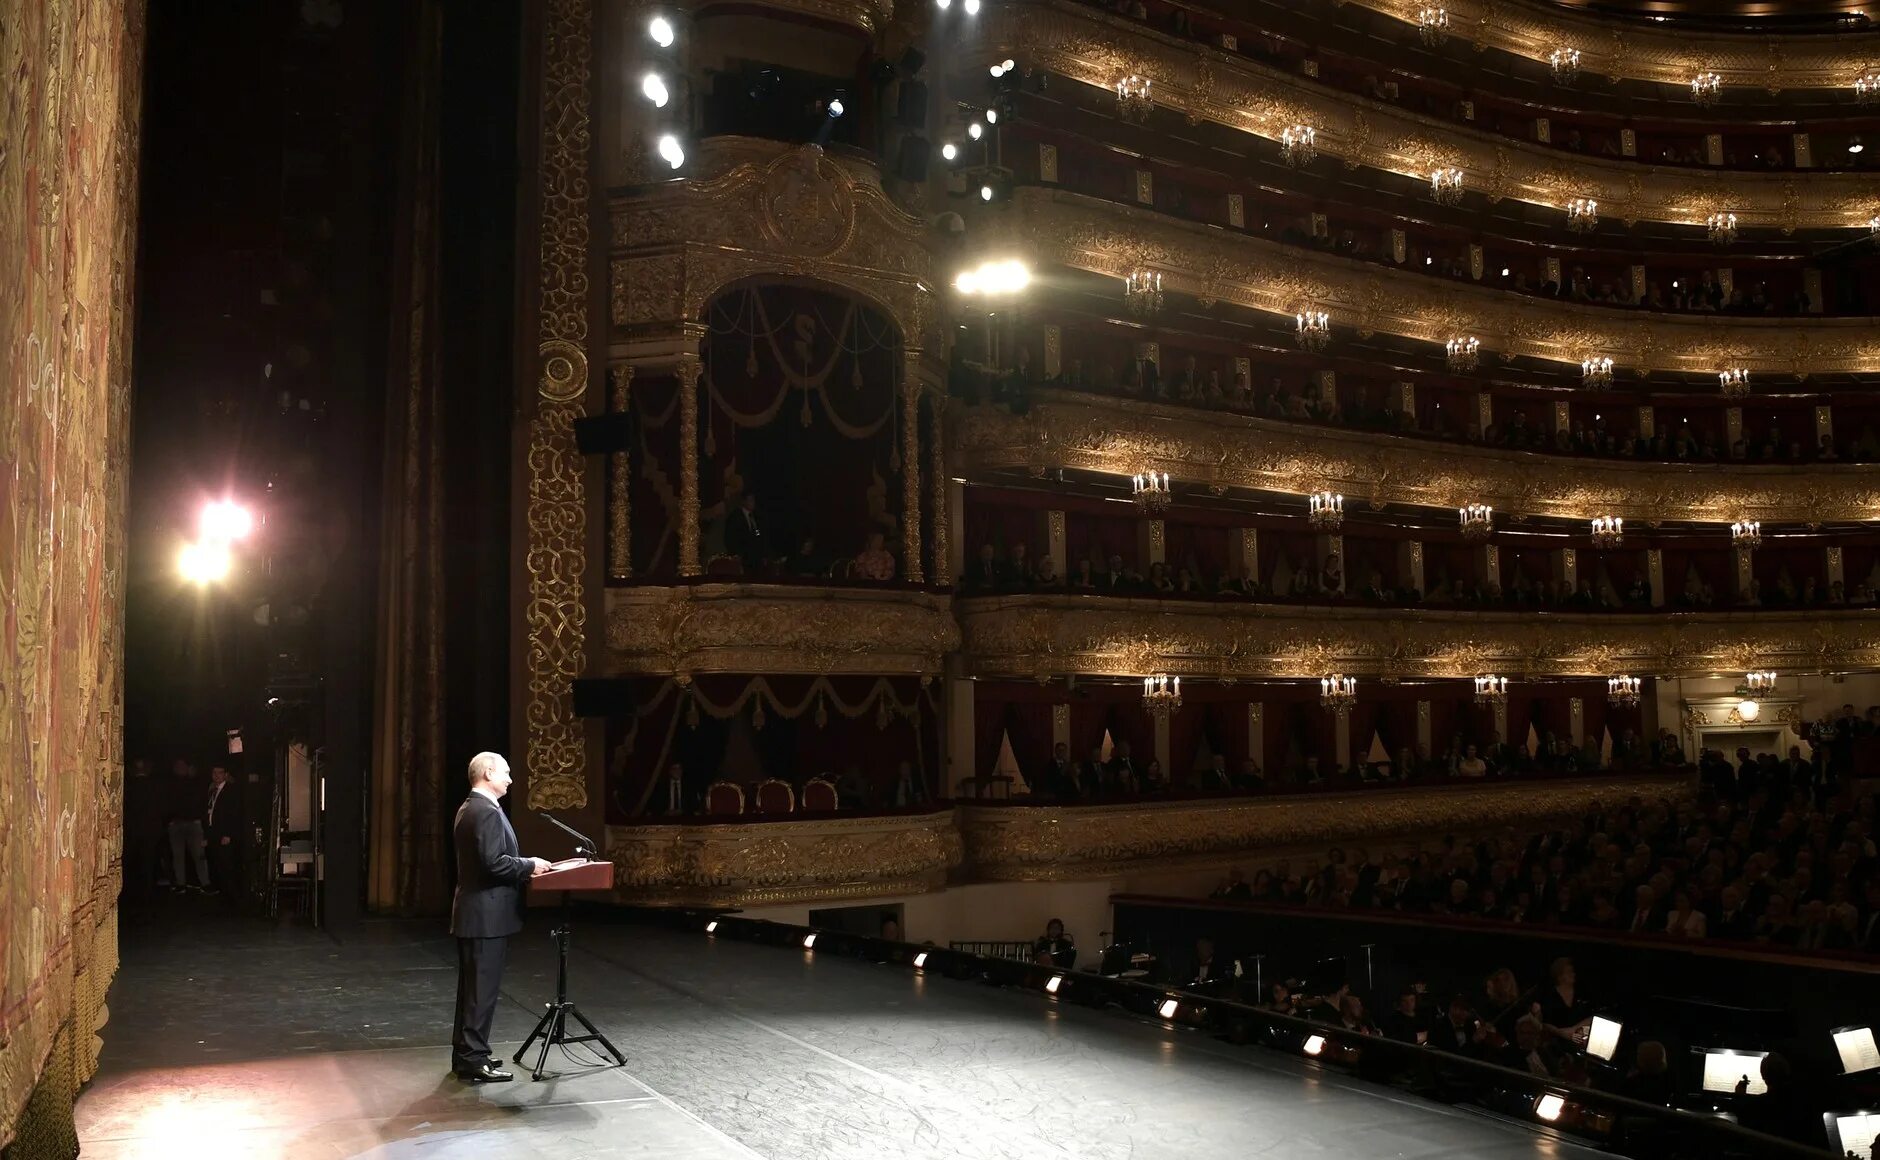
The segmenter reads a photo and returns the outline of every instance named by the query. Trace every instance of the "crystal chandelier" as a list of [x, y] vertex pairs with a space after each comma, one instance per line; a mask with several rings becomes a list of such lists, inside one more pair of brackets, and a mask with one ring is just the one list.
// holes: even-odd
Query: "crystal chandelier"
[[1492, 507], [1477, 503], [1471, 503], [1458, 508], [1461, 534], [1466, 540], [1479, 541], [1486, 539], [1492, 531]]
[[1323, 311], [1307, 311], [1296, 314], [1296, 342], [1304, 350], [1315, 353], [1323, 351], [1329, 343], [1330, 334], [1329, 323], [1329, 315]]
[[1165, 718], [1182, 706], [1179, 676], [1171, 678], [1166, 675], [1158, 674], [1143, 678], [1142, 700], [1145, 709], [1154, 717]]
[[1590, 540], [1595, 548], [1618, 548], [1624, 542], [1623, 517], [1612, 516], [1600, 516], [1591, 520]]
[[1640, 703], [1641, 679], [1635, 676], [1620, 675], [1608, 678], [1608, 704], [1615, 707], [1635, 707]]
[[1123, 300], [1125, 307], [1131, 314], [1139, 318], [1148, 318], [1161, 311], [1164, 299], [1161, 274], [1143, 269], [1129, 273], [1124, 280]]
[[1598, 204], [1596, 200], [1585, 198], [1573, 198], [1566, 204], [1567, 224], [1570, 230], [1579, 233], [1589, 233], [1598, 226]]
[[1328, 490], [1313, 493], [1308, 497], [1309, 509], [1309, 522], [1315, 528], [1326, 531], [1335, 530], [1342, 526], [1343, 514], [1343, 495]]
[[1320, 678], [1322, 706], [1328, 710], [1340, 713], [1348, 712], [1355, 703], [1355, 678], [1337, 674]]
[[1858, 104], [1865, 105], [1880, 104], [1880, 71], [1870, 70], [1855, 78], [1852, 86]]
[[1457, 373], [1466, 373], [1474, 371], [1478, 365], [1480, 344], [1472, 335], [1449, 339], [1446, 344], [1446, 362], [1449, 369]]
[[1714, 245], [1727, 246], [1735, 242], [1738, 235], [1737, 216], [1730, 212], [1711, 213], [1706, 220], [1709, 239]]
[[1316, 131], [1311, 125], [1295, 124], [1283, 129], [1281, 136], [1281, 157], [1290, 166], [1297, 168], [1309, 166], [1316, 157]]
[[1159, 517], [1169, 509], [1172, 501], [1169, 473], [1150, 471], [1133, 477], [1132, 484], [1134, 501], [1143, 514], [1153, 517]]
[[1124, 120], [1139, 123], [1146, 121], [1154, 106], [1152, 95], [1152, 82], [1147, 78], [1137, 74], [1130, 74], [1117, 82], [1115, 87], [1119, 114]]
[[1425, 45], [1432, 47], [1441, 46], [1447, 39], [1449, 24], [1449, 15], [1443, 7], [1425, 5], [1419, 8], [1416, 16], [1420, 38]]
[[1547, 59], [1555, 82], [1561, 85], [1569, 85], [1576, 79], [1580, 64], [1580, 52], [1576, 49], [1561, 47], [1553, 50]]
[[1452, 166], [1444, 166], [1433, 170], [1430, 174], [1431, 193], [1434, 200], [1440, 205], [1453, 206], [1460, 203], [1462, 195], [1464, 176], [1461, 170]]
[[1592, 388], [1609, 388], [1613, 381], [1613, 360], [1609, 357], [1590, 357], [1583, 360], [1582, 365], [1583, 385]]
[[1746, 396], [1749, 390], [1749, 373], [1746, 368], [1734, 367], [1719, 372], [1720, 390], [1725, 397], [1738, 398]]
[[1731, 524], [1731, 534], [1733, 546], [1739, 549], [1755, 549], [1762, 545], [1762, 535], [1759, 520], [1740, 520]]
[[1708, 107], [1716, 105], [1720, 101], [1721, 87], [1721, 77], [1713, 71], [1703, 71], [1693, 77], [1690, 83], [1693, 99], [1698, 105]]
[[1508, 678], [1492, 675], [1474, 677], [1474, 703], [1479, 706], [1505, 703], [1507, 692]]

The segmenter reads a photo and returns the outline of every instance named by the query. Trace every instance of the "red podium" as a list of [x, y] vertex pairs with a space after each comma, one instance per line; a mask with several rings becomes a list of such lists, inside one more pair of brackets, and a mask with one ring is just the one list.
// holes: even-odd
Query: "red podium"
[[[519, 1065], [531, 1047], [540, 1039], [540, 1052], [532, 1070], [532, 1077], [538, 1081], [544, 1079], [546, 1059], [551, 1047], [575, 1043], [597, 1043], [621, 1066], [626, 1062], [623, 1054], [580, 1011], [568, 995], [568, 949], [571, 936], [570, 894], [575, 891], [611, 891], [614, 878], [613, 863], [577, 857], [550, 864], [549, 869], [530, 877], [529, 890], [552, 890], [562, 892], [562, 910], [560, 924], [551, 932], [559, 950], [556, 999], [547, 1005], [543, 1016], [513, 1057]], [[576, 1020], [587, 1032], [581, 1035], [568, 1035], [567, 1022], [570, 1017]]]

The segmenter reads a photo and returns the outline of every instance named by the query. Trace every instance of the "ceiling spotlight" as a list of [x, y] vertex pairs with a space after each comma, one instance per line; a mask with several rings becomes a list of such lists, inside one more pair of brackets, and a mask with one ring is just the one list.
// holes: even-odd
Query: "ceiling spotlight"
[[942, 11], [947, 10], [950, 6], [951, 0], [935, 0], [936, 6]]
[[967, 15], [977, 15], [980, 9], [981, 4], [981, 0], [964, 0], [964, 9]]
[[224, 543], [246, 537], [253, 528], [253, 517], [247, 508], [231, 501], [224, 500], [209, 503], [203, 509], [200, 518], [200, 532], [206, 541]]
[[970, 138], [974, 140], [978, 140], [983, 136], [984, 128], [981, 123], [976, 121], [969, 125], [967, 132]]
[[647, 73], [643, 79], [641, 89], [644, 96], [657, 107], [661, 108], [665, 107], [669, 99], [669, 92], [662, 78], [657, 73]]
[[983, 202], [992, 202], [994, 195], [994, 191], [992, 186], [988, 184], [980, 187], [980, 197]]
[[948, 161], [952, 161], [956, 159], [958, 155], [958, 148], [953, 142], [948, 142], [943, 144], [941, 151], [943, 158]]
[[648, 36], [661, 48], [668, 48], [673, 44], [675, 37], [674, 29], [669, 20], [662, 16], [653, 16], [648, 24]]
[[1016, 68], [1015, 60], [1010, 57], [1001, 62], [1001, 66], [1002, 70], [1009, 73]]
[[677, 170], [684, 164], [685, 154], [676, 137], [670, 133], [659, 137], [657, 144], [658, 153], [661, 158], [667, 161], [672, 169]]
[[995, 64], [989, 67], [990, 76], [995, 79], [1002, 77], [1005, 71], [1003, 64]]
[[994, 108], [988, 108], [985, 113], [985, 119], [988, 124], [996, 124], [998, 119], [998, 111]]
[[225, 543], [192, 544], [182, 547], [178, 560], [179, 571], [185, 580], [198, 584], [208, 584], [217, 582], [227, 577], [231, 569], [231, 559]]
[[828, 100], [826, 107], [826, 113], [832, 120], [842, 117], [845, 112], [845, 106], [842, 100], [838, 97]]

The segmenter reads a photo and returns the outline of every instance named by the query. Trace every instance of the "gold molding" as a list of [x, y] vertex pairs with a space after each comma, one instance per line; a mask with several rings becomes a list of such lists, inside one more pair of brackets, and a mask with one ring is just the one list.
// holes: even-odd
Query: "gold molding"
[[615, 902], [671, 906], [740, 907], [921, 893], [941, 888], [962, 857], [962, 845], [952, 809], [929, 814], [706, 825], [606, 826], [605, 854], [616, 866]]
[[1039, 389], [1024, 417], [994, 406], [954, 407], [949, 443], [954, 473], [980, 479], [993, 470], [1076, 468], [1124, 476], [1150, 469], [1166, 471], [1178, 481], [1304, 495], [1326, 487], [1365, 501], [1453, 508], [1469, 502], [1487, 503], [1499, 512], [1577, 519], [1616, 514], [1630, 521], [1725, 522], [1746, 517], [1769, 523], [1822, 523], [1880, 518], [1880, 470], [1862, 465], [1812, 465], [1806, 468], [1732, 464], [1704, 465], [1563, 457], [1306, 424], [1055, 389]]
[[917, 590], [886, 588], [845, 588], [731, 583], [676, 587], [624, 587], [606, 591], [606, 671], [608, 675], [709, 673], [912, 674], [924, 677], [940, 674], [945, 655], [959, 647], [960, 635], [944, 597]]
[[587, 566], [586, 491], [588, 473], [574, 436], [573, 423], [585, 414], [589, 382], [588, 354], [590, 101], [593, 0], [550, 0], [543, 11], [540, 131], [538, 356], [536, 390], [527, 424], [526, 482], [525, 743], [529, 805], [538, 809], [580, 808], [587, 804], [585, 733], [572, 708], [572, 684], [583, 668], [586, 637], [583, 579]]
[[[1710, 212], [1734, 211], [1745, 228], [1864, 229], [1880, 198], [1871, 175], [1863, 172], [1707, 171], [1588, 156], [1547, 148], [1328, 88], [1314, 80], [1195, 42], [1180, 40], [1068, 0], [1015, 0], [990, 7], [979, 23], [988, 58], [1003, 50], [1034, 66], [1107, 90], [1128, 73], [1150, 78], [1157, 106], [1277, 141], [1285, 128], [1301, 122], [1314, 126], [1317, 150], [1352, 167], [1363, 165], [1424, 179], [1435, 166], [1453, 166], [1465, 172], [1465, 190], [1559, 208], [1575, 197], [1593, 197], [1610, 220], [1650, 220], [1702, 226]], [[1849, 86], [1861, 67], [1850, 66], [1838, 83]]]
[[610, 319], [617, 341], [670, 333], [701, 316], [709, 300], [727, 285], [749, 278], [812, 279], [849, 290], [880, 305], [900, 327], [907, 348], [943, 351], [944, 320], [930, 283], [932, 266], [926, 223], [895, 206], [881, 188], [878, 170], [857, 158], [829, 154], [813, 145], [793, 145], [741, 137], [716, 137], [700, 142], [687, 161], [687, 179], [652, 184], [611, 198]]
[[[1880, 55], [1880, 36], [1845, 34], [1749, 34], [1707, 33], [1681, 28], [1667, 32], [1574, 14], [1555, 5], [1524, 0], [1446, 0], [1453, 35], [1480, 50], [1491, 48], [1545, 64], [1554, 48], [1578, 48], [1583, 72], [1617, 82], [1631, 80], [1686, 85], [1694, 73], [1705, 70], [1718, 73], [1725, 86], [1751, 88], [1774, 95], [1788, 89], [1844, 89]], [[1417, 4], [1402, 0], [1342, 0], [1403, 21], [1405, 38], [1415, 37]]]
[[1623, 672], [1672, 676], [1704, 676], [1759, 667], [1789, 672], [1847, 671], [1880, 668], [1880, 610], [1731, 613], [1680, 612], [1580, 614], [1503, 610], [1238, 603], [1051, 595], [964, 599], [958, 606], [968, 664], [975, 677], [1037, 679], [1066, 675], [1136, 677], [1151, 671], [1202, 679], [1300, 678], [1334, 671], [1362, 677], [1468, 677], [1491, 671], [1517, 678], [1594, 677]]
[[1880, 371], [1880, 336], [1867, 318], [1747, 318], [1646, 313], [1529, 297], [1507, 291], [1430, 277], [1232, 232], [1060, 190], [1024, 188], [1002, 212], [981, 216], [977, 226], [993, 245], [1031, 256], [1034, 267], [1053, 263], [1119, 278], [1144, 265], [1161, 273], [1168, 290], [1287, 316], [1308, 306], [1329, 311], [1334, 331], [1382, 332], [1439, 344], [1460, 333], [1475, 335], [1486, 352], [1575, 364], [1592, 355], [1611, 357], [1622, 370], [1712, 373], [1727, 365], [1767, 374], [1866, 373]]
[[1140, 871], [1203, 867], [1276, 846], [1362, 842], [1406, 834], [1480, 831], [1579, 816], [1594, 802], [1633, 797], [1682, 799], [1690, 793], [1690, 778], [1678, 773], [1519, 783], [1500, 782], [1281, 797], [1080, 807], [1014, 806], [963, 806], [958, 810], [968, 866], [976, 881], [1051, 881]]

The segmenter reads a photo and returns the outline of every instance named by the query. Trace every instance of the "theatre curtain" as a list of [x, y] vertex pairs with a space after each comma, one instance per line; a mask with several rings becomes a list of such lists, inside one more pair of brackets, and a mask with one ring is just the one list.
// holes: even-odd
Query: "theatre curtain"
[[71, 1156], [78, 1150], [72, 1111], [77, 1090], [96, 1070], [106, 990], [114, 974], [122, 818], [122, 611], [125, 589], [125, 504], [129, 446], [129, 387], [144, 6], [135, 0], [70, 0], [62, 5], [10, 5], [4, 23], [6, 69], [0, 82], [0, 347], [0, 805], [0, 1147], [8, 1158]]

